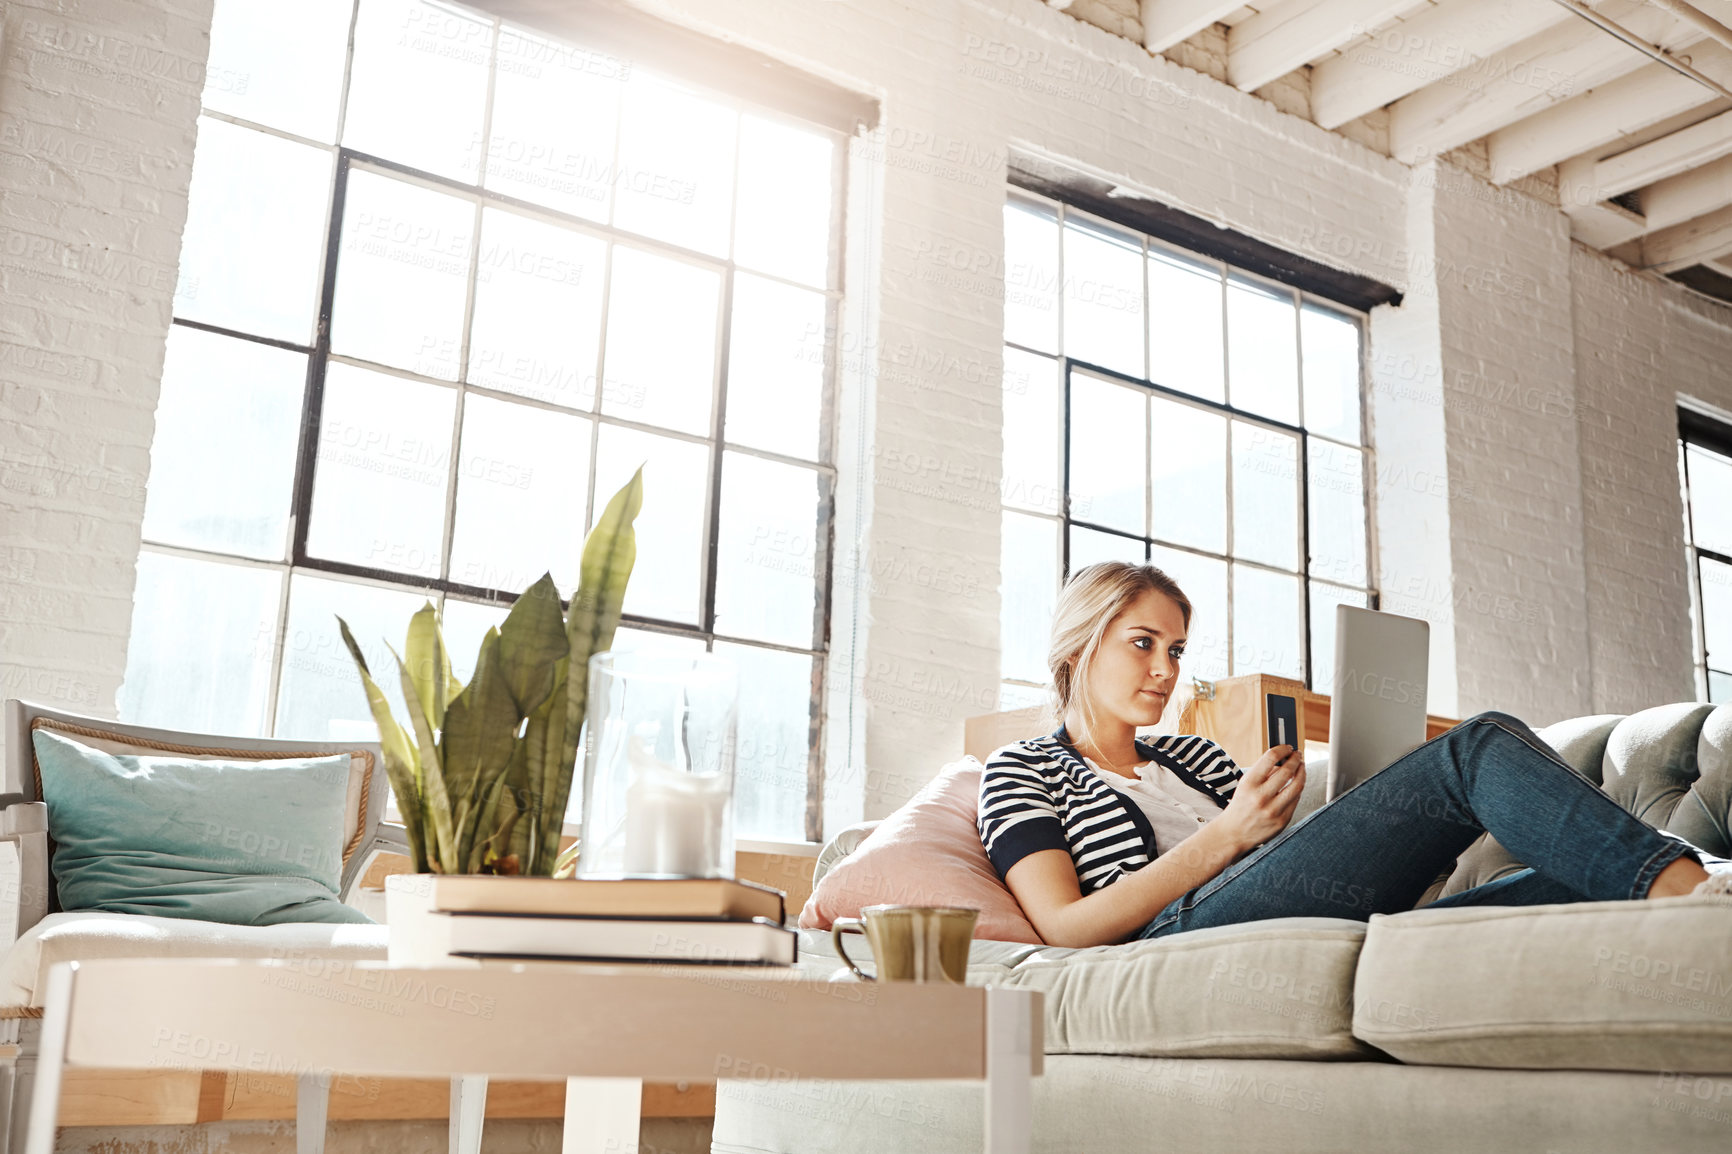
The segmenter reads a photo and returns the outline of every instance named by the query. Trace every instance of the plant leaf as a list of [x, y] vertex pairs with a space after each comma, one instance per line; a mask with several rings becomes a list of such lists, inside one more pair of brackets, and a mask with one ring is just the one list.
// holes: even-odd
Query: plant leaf
[[407, 666], [393, 649], [393, 657], [397, 660], [402, 690], [419, 749], [422, 787], [426, 801], [426, 825], [433, 834], [428, 854], [429, 864], [436, 872], [457, 872], [455, 831], [451, 804], [438, 746], [426, 715], [423, 711]]
[[450, 685], [453, 680], [449, 657], [444, 641], [438, 613], [429, 600], [411, 619], [405, 649], [405, 659], [408, 671], [414, 683], [420, 706], [435, 732], [442, 729], [447, 705], [451, 696]]
[[[517, 848], [522, 873], [533, 876], [550, 876], [553, 864], [552, 856], [546, 853], [547, 842], [542, 832], [549, 823], [543, 821], [545, 809], [553, 802], [549, 795], [534, 787], [558, 776], [555, 771], [563, 754], [567, 704], [564, 691], [569, 673], [569, 661], [562, 657], [556, 666], [554, 688], [540, 709], [530, 716], [520, 744], [525, 752], [523, 771], [532, 819], [526, 844]], [[563, 826], [563, 808], [558, 822], [551, 823], [556, 830]]]
[[357, 665], [370, 710], [379, 730], [381, 750], [389, 782], [396, 796], [397, 805], [403, 820], [416, 872], [424, 872], [428, 867], [421, 817], [422, 801], [418, 793], [419, 763], [417, 754], [407, 735], [391, 713], [387, 699], [371, 676], [364, 657], [345, 621], [339, 615], [337, 619], [342, 639]]
[[[459, 844], [472, 844], [475, 820], [479, 817], [485, 787], [510, 761], [522, 719], [503, 674], [500, 658], [501, 637], [498, 629], [489, 629], [481, 644], [475, 673], [467, 687], [450, 704], [440, 742], [440, 761], [446, 789], [462, 816], [460, 835], [452, 841], [454, 855]], [[461, 859], [453, 858], [453, 869], [462, 869]]]
[[543, 780], [531, 784], [544, 807], [538, 827], [541, 845], [557, 845], [570, 793], [577, 748], [586, 717], [590, 656], [610, 648], [621, 614], [627, 584], [635, 564], [636, 546], [634, 523], [643, 501], [643, 466], [610, 500], [587, 538], [582, 556], [579, 588], [572, 597], [567, 618], [569, 661], [566, 685], [567, 713], [560, 759], [545, 769]]
[[520, 714], [528, 717], [546, 700], [553, 687], [555, 663], [568, 655], [568, 644], [559, 592], [550, 574], [545, 574], [518, 597], [500, 628], [500, 667]]

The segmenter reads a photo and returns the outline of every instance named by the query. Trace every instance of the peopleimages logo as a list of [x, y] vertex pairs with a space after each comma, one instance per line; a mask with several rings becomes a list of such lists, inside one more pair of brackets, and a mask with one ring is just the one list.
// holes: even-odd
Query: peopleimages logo
[[1399, 704], [1422, 703], [1426, 701], [1426, 683], [1393, 678], [1389, 676], [1369, 671], [1362, 673], [1349, 668], [1338, 680], [1363, 695], [1376, 697]]

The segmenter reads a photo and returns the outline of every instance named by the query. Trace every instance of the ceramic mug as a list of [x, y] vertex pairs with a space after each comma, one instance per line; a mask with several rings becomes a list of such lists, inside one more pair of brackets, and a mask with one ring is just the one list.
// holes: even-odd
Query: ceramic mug
[[[837, 918], [832, 925], [833, 948], [853, 973], [863, 980], [964, 983], [973, 933], [979, 910], [969, 908], [880, 904], [861, 908], [862, 918]], [[866, 936], [876, 964], [877, 977], [865, 973], [848, 957], [842, 944], [842, 933], [860, 933]]]

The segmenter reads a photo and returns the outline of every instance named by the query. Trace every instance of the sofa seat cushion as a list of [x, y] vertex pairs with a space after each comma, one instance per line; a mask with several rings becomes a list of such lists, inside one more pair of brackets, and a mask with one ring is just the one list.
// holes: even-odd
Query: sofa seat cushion
[[1353, 1031], [1359, 1038], [1405, 1063], [1503, 1068], [1732, 1072], [1732, 904], [1713, 898], [1681, 897], [1645, 902], [1615, 901], [1544, 906], [1425, 909], [1371, 918], [1355, 981]]
[[99, 958], [180, 958], [304, 959], [310, 957], [334, 961], [386, 960], [387, 926], [374, 924], [290, 923], [267, 926], [242, 926], [187, 919], [94, 912], [62, 912], [48, 915], [13, 942], [0, 968], [0, 1013], [41, 1007], [48, 972], [56, 963]]
[[[1046, 1053], [1174, 1057], [1357, 1059], [1375, 1054], [1352, 1035], [1353, 978], [1365, 930], [1363, 923], [1344, 919], [1288, 918], [1194, 931], [1159, 939], [1077, 949], [977, 940], [971, 948], [968, 983], [1039, 989], [1044, 993]], [[827, 935], [801, 930], [799, 963], [814, 977], [851, 980], [831, 949]], [[849, 941], [850, 953], [867, 973], [873, 972], [870, 951]]]

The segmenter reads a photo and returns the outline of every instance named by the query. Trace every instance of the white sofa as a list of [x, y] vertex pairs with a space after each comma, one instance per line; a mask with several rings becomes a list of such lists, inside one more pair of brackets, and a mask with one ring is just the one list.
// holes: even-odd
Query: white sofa
[[[968, 981], [1038, 987], [1046, 992], [1046, 1072], [1033, 1091], [1034, 1150], [1282, 1151], [1545, 1152], [1732, 1151], [1732, 901], [1692, 898], [1525, 908], [1421, 909], [1371, 920], [1282, 919], [1085, 950], [975, 941]], [[718, 1083], [713, 1149], [718, 1154], [968, 1151], [981, 1148], [981, 1085], [974, 1083], [912, 1082], [844, 1083], [796, 1080]], [[1540, 735], [1627, 809], [1721, 857], [1732, 857], [1732, 709], [1692, 703], [1558, 723]], [[1427, 900], [1520, 868], [1494, 841], [1482, 838], [1432, 890]], [[800, 931], [800, 966], [815, 975], [851, 981], [822, 931]], [[820, 857], [817, 876], [862, 841], [872, 822], [839, 833]], [[1313, 773], [1305, 810], [1319, 803], [1322, 773]]]

